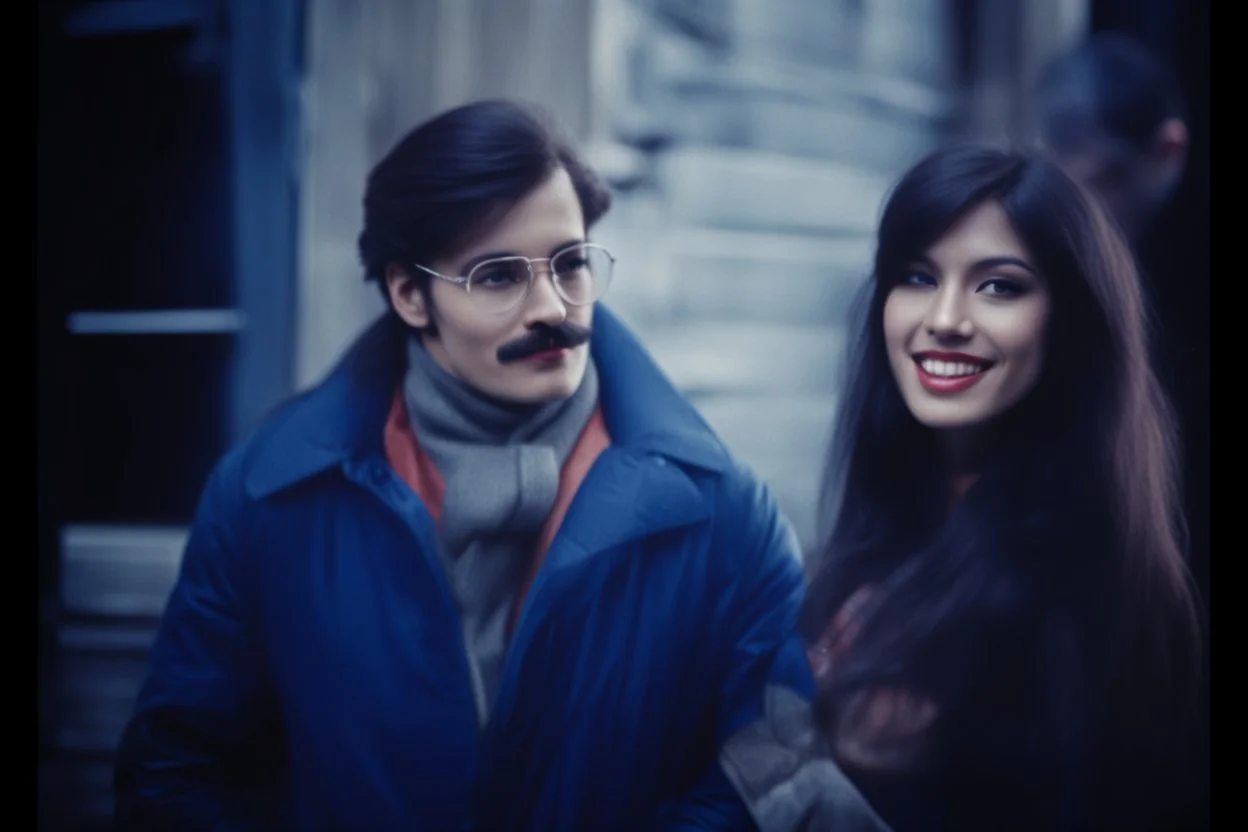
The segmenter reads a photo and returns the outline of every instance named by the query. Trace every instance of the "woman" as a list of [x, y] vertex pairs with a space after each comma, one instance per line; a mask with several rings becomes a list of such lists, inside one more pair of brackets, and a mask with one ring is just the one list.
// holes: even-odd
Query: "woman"
[[882, 213], [873, 279], [824, 486], [833, 521], [801, 618], [817, 689], [814, 718], [827, 753], [895, 832], [933, 830], [1175, 829], [1200, 671], [1199, 624], [1180, 545], [1171, 417], [1149, 361], [1145, 304], [1132, 260], [1119, 234], [1077, 186], [1043, 158], [965, 146], [939, 151], [904, 175]]

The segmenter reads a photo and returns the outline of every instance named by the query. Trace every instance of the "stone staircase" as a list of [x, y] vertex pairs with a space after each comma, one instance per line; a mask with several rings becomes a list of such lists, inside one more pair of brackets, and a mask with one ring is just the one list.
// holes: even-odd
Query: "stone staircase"
[[734, 453], [769, 482], [807, 552], [817, 541], [816, 500], [842, 375], [848, 314], [870, 271], [875, 226], [890, 185], [908, 165], [935, 146], [942, 127], [943, 98], [913, 83], [874, 80], [842, 70], [806, 74], [802, 83], [765, 68], [736, 65], [730, 74], [701, 69], [673, 60], [681, 74], [653, 97], [652, 130], [667, 135], [651, 158], [647, 184], [624, 194], [595, 235], [622, 253], [608, 303], [636, 328], [663, 368], [696, 405]]
[[46, 747], [39, 761], [39, 829], [111, 829], [113, 755], [145, 675], [148, 657], [158, 620], [177, 575], [187, 531], [182, 527], [66, 526], [61, 535], [62, 568], [61, 591], [57, 602], [55, 640], [40, 686], [40, 716]]

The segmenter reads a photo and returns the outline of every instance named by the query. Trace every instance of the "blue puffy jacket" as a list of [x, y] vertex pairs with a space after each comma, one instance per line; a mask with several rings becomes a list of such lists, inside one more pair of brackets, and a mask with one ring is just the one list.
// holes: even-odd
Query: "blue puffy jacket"
[[435, 525], [423, 504], [386, 463], [382, 429], [403, 370], [402, 329], [388, 316], [372, 327], [325, 382], [282, 408], [250, 439], [223, 457], [207, 484], [151, 657], [150, 672], [119, 750], [116, 784], [119, 820], [135, 829], [544, 830], [753, 829], [748, 813], [715, 761], [725, 738], [760, 715], [768, 681], [808, 691], [811, 685], [794, 624], [803, 586], [795, 539], [764, 485], [737, 463], [620, 322], [600, 306], [591, 347], [599, 371], [601, 402], [613, 444], [597, 459], [571, 504], [521, 613], [490, 721], [480, 729], [456, 609], [435, 549]]

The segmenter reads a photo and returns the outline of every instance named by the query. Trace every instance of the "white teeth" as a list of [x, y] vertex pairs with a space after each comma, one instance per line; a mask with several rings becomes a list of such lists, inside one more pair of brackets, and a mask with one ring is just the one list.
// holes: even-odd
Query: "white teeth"
[[950, 362], [931, 359], [923, 359], [920, 364], [924, 370], [931, 375], [943, 377], [956, 377], [973, 375], [987, 369], [983, 366], [957, 362]]

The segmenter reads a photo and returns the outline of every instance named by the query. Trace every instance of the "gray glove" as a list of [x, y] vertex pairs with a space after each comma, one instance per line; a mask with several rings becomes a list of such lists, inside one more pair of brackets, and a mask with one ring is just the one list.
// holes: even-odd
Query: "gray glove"
[[728, 740], [720, 754], [721, 766], [749, 809], [761, 832], [892, 832], [833, 760], [829, 747], [815, 724], [810, 703], [788, 688], [770, 686], [765, 693], [764, 715]]

